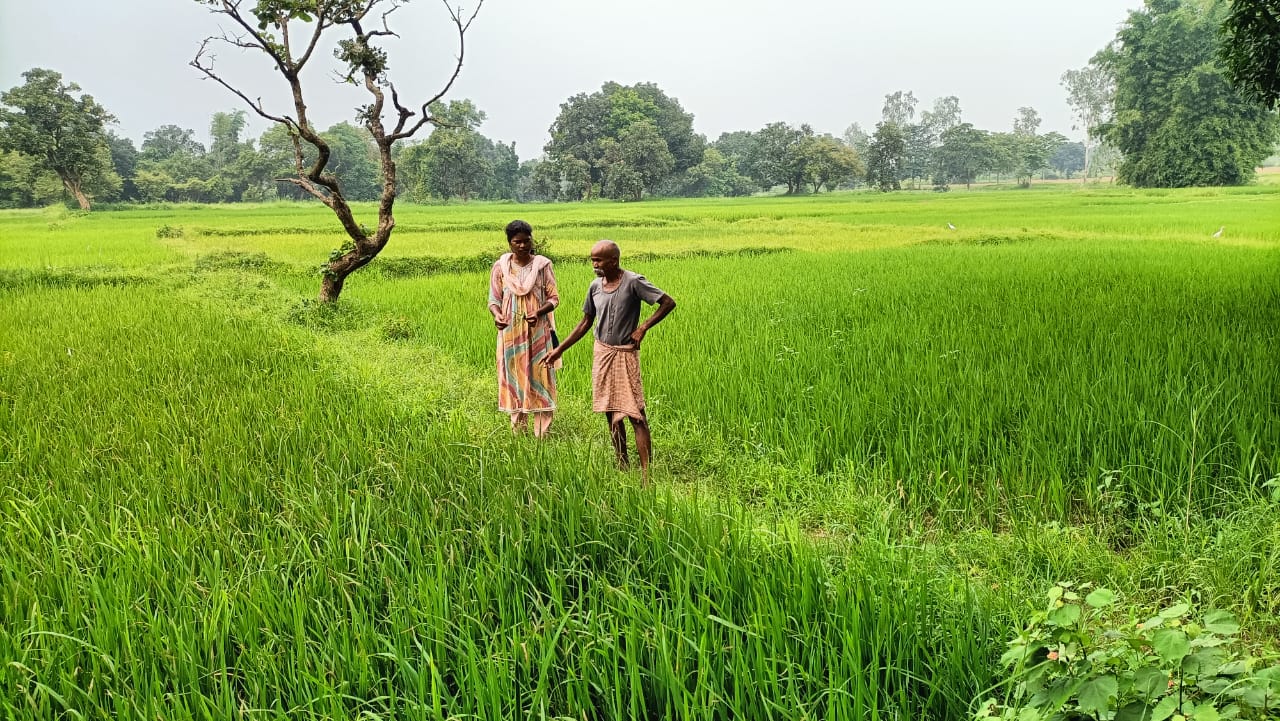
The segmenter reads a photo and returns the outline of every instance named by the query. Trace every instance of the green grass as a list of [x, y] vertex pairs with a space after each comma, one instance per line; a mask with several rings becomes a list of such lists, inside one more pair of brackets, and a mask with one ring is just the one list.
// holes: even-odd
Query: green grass
[[[339, 241], [325, 209], [309, 205], [155, 207], [81, 215], [56, 211], [0, 213], [7, 253], [0, 270], [0, 715], [17, 718], [446, 718], [450, 717], [960, 719], [994, 682], [1003, 643], [1054, 580], [1105, 582], [1139, 603], [1189, 596], [1237, 611], [1256, 650], [1280, 640], [1280, 495], [1280, 355], [1280, 188], [1166, 192], [1076, 188], [556, 206], [399, 206], [399, 227], [383, 259], [351, 279], [337, 310], [315, 309], [316, 266]], [[575, 322], [590, 270], [578, 259], [595, 239], [611, 236], [681, 307], [646, 339], [645, 374], [658, 457], [653, 487], [613, 470], [603, 421], [589, 412], [588, 349], [570, 350], [561, 382], [562, 406], [547, 444], [510, 436], [492, 398], [492, 327], [484, 310], [485, 265], [502, 246], [500, 228], [514, 216], [529, 220], [557, 258], [562, 335]]]

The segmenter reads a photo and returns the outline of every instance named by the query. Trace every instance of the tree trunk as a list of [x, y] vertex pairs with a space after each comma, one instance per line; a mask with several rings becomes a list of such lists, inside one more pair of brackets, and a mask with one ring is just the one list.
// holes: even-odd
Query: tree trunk
[[66, 189], [76, 200], [81, 210], [88, 211], [91, 209], [90, 201], [83, 191], [81, 184], [78, 180], [63, 178], [63, 184]]

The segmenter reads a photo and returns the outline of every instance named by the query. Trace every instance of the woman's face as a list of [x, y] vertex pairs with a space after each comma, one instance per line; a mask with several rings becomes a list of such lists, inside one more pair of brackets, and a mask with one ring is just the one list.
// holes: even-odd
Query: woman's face
[[528, 233], [520, 232], [515, 235], [508, 241], [511, 252], [517, 256], [523, 258], [527, 258], [533, 254], [533, 241], [531, 237]]

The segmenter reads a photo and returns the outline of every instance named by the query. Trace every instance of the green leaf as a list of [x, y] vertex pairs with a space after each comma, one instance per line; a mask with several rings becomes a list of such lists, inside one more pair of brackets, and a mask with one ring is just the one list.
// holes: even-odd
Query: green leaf
[[1221, 716], [1211, 702], [1207, 702], [1197, 707], [1188, 717], [1197, 721], [1220, 721]]
[[1161, 659], [1168, 663], [1178, 663], [1186, 656], [1190, 648], [1190, 643], [1185, 633], [1177, 629], [1162, 629], [1153, 634], [1152, 646]]
[[1115, 717], [1115, 721], [1152, 721], [1153, 713], [1151, 708], [1145, 704], [1136, 701], [1127, 704], [1118, 710]]
[[1078, 694], [1078, 703], [1080, 710], [1101, 717], [1109, 708], [1110, 699], [1116, 696], [1118, 692], [1118, 686], [1116, 678], [1110, 674], [1091, 679], [1083, 684]]
[[1095, 608], [1099, 608], [1107, 606], [1115, 602], [1116, 598], [1115, 593], [1108, 589], [1100, 588], [1088, 594], [1085, 601], [1088, 605]]
[[1221, 650], [1216, 648], [1205, 648], [1190, 654], [1183, 660], [1182, 669], [1184, 674], [1196, 677], [1206, 676], [1215, 673], [1227, 658], [1225, 653]]
[[1167, 687], [1168, 675], [1158, 667], [1148, 666], [1139, 669], [1133, 674], [1134, 693], [1145, 700], [1153, 700], [1163, 694]]
[[1247, 662], [1243, 660], [1237, 660], [1225, 663], [1217, 669], [1217, 674], [1224, 675], [1237, 675], [1243, 673], [1247, 670]]
[[1170, 695], [1161, 700], [1152, 711], [1151, 721], [1163, 721], [1173, 715], [1178, 710], [1178, 697], [1175, 695]]
[[1190, 607], [1185, 603], [1178, 603], [1168, 608], [1163, 610], [1159, 614], [1159, 616], [1165, 619], [1172, 619], [1180, 617], [1186, 614]]
[[1210, 695], [1216, 696], [1229, 690], [1234, 682], [1230, 679], [1218, 677], [1211, 677], [1199, 681], [1195, 686]]
[[1001, 656], [1000, 663], [1003, 666], [1013, 666], [1029, 658], [1030, 651], [1027, 645], [1020, 643], [1015, 643]]
[[1081, 610], [1080, 606], [1073, 604], [1068, 604], [1056, 609], [1049, 614], [1048, 619], [1049, 623], [1060, 626], [1068, 626], [1073, 624], [1081, 618]]
[[1213, 633], [1225, 635], [1233, 635], [1239, 633], [1240, 627], [1233, 614], [1227, 611], [1221, 610], [1213, 610], [1206, 613], [1204, 617], [1204, 624], [1205, 630]]

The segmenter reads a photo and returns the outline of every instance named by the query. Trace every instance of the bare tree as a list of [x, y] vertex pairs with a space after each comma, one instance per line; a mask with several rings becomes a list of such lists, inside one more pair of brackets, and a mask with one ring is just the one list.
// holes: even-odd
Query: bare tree
[[[323, 273], [319, 300], [326, 303], [338, 300], [348, 275], [369, 263], [384, 248], [396, 223], [392, 213], [396, 192], [396, 166], [392, 159], [392, 145], [397, 141], [411, 137], [425, 125], [442, 125], [430, 112], [430, 106], [443, 98], [459, 75], [462, 68], [466, 33], [484, 1], [479, 0], [470, 16], [443, 0], [458, 36], [457, 62], [445, 86], [416, 110], [402, 104], [394, 84], [387, 79], [388, 55], [377, 43], [382, 38], [394, 35], [387, 17], [409, 0], [194, 0], [232, 21], [235, 30], [205, 39], [190, 65], [239, 97], [257, 114], [287, 128], [295, 153], [296, 175], [278, 179], [297, 185], [333, 210], [350, 239], [331, 254]], [[327, 169], [331, 151], [309, 118], [300, 74], [330, 29], [351, 34], [337, 41], [334, 55], [346, 65], [345, 81], [365, 86], [373, 101], [356, 109], [359, 120], [370, 132], [378, 149], [382, 184], [376, 229], [369, 231], [357, 222], [336, 176]], [[265, 54], [291, 89], [294, 115], [273, 115], [264, 108], [261, 98], [253, 99], [214, 71], [211, 48], [219, 44]], [[316, 149], [315, 161], [308, 164], [304, 159], [303, 142]], [[383, 122], [389, 94], [392, 127]], [[375, 9], [383, 11], [374, 18]]]

